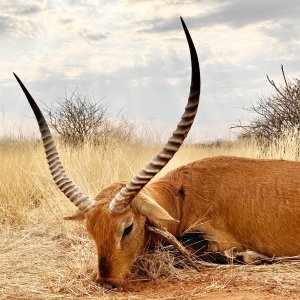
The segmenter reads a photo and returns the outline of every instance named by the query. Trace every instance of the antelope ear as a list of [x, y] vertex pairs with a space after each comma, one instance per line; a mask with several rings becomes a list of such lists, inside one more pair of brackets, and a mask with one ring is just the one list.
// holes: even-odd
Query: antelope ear
[[166, 222], [179, 223], [179, 221], [175, 219], [163, 208], [152, 198], [144, 193], [140, 193], [139, 196], [134, 199], [131, 204], [132, 208], [136, 209], [139, 213], [146, 217], [149, 221], [155, 225], [159, 224], [162, 222]]
[[77, 209], [72, 215], [62, 218], [65, 220], [70, 220], [83, 221], [85, 218], [85, 212], [79, 209]]

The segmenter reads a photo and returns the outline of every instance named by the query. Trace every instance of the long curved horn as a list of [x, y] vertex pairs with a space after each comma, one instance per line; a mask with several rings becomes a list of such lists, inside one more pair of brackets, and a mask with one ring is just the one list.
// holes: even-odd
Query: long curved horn
[[109, 206], [110, 211], [116, 213], [122, 213], [127, 210], [130, 203], [139, 192], [171, 159], [181, 146], [193, 123], [197, 111], [200, 94], [200, 74], [198, 58], [194, 45], [187, 28], [182, 18], [180, 18], [188, 43], [190, 52], [192, 69], [190, 92], [184, 114], [182, 115], [181, 120], [177, 125], [177, 128], [173, 134], [158, 155], [154, 157], [152, 161], [134, 177], [119, 191], [111, 202]]
[[81, 192], [67, 176], [61, 163], [58, 154], [55, 144], [48, 126], [44, 117], [41, 111], [35, 101], [17, 75], [13, 73], [21, 87], [34, 113], [39, 126], [39, 129], [41, 133], [41, 138], [42, 138], [46, 156], [51, 174], [55, 183], [62, 192], [82, 211], [87, 212], [90, 208], [94, 206], [96, 202]]

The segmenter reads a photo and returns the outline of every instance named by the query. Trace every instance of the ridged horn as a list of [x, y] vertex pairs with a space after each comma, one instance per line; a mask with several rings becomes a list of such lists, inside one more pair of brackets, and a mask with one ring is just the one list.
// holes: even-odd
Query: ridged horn
[[152, 161], [145, 167], [121, 189], [110, 203], [109, 208], [111, 212], [118, 213], [122, 213], [127, 210], [130, 203], [143, 187], [168, 163], [181, 146], [189, 131], [193, 123], [198, 108], [200, 93], [200, 72], [197, 54], [192, 40], [188, 30], [182, 18], [180, 18], [187, 40], [189, 47], [192, 67], [190, 92], [184, 114], [182, 116], [180, 121], [177, 125], [177, 129], [173, 133], [173, 134], [158, 155], [154, 157]]
[[21, 87], [34, 113], [39, 126], [39, 128], [45, 151], [47, 160], [51, 174], [55, 183], [60, 190], [82, 211], [87, 212], [90, 208], [94, 206], [96, 202], [81, 192], [67, 176], [62, 165], [52, 136], [46, 121], [41, 111], [35, 101], [17, 75], [13, 73]]

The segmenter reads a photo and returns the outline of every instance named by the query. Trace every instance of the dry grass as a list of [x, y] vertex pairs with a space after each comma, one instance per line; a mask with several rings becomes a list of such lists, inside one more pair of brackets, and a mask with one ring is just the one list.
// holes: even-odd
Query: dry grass
[[[83, 225], [72, 222], [63, 221], [62, 217], [69, 214], [75, 209], [55, 187], [50, 177], [41, 143], [23, 139], [16, 142], [8, 139], [0, 144], [0, 299], [72, 299], [76, 298], [91, 299], [95, 297], [124, 299], [165, 298], [165, 291], [169, 291], [168, 298], [177, 297], [184, 299], [204, 297], [215, 292], [250, 291], [267, 291], [274, 296], [297, 298], [300, 294], [300, 262], [276, 264], [268, 266], [216, 266], [202, 270], [200, 274], [184, 265], [175, 250], [160, 248], [139, 258], [135, 267], [132, 292], [108, 292], [93, 283], [96, 261], [95, 247], [87, 235]], [[95, 147], [88, 144], [79, 149], [71, 149], [59, 144], [59, 150], [62, 161], [69, 175], [83, 191], [92, 196], [96, 195], [101, 188], [114, 181], [129, 179], [155, 155], [159, 148], [157, 145], [150, 146], [138, 142], [134, 144], [124, 144], [111, 141], [107, 148]], [[258, 146], [255, 141], [227, 144], [220, 147], [187, 145], [180, 150], [162, 174], [175, 167], [205, 157], [219, 155], [231, 155], [255, 157], [298, 159], [297, 139], [293, 136], [288, 136], [284, 140], [266, 147]], [[162, 286], [160, 292], [155, 288], [154, 283]]]
[[251, 266], [247, 265], [217, 265], [211, 264], [211, 266], [204, 267], [199, 265], [202, 269], [200, 274], [183, 261], [182, 256], [171, 246], [164, 247], [159, 244], [153, 252], [145, 254], [138, 258], [133, 269], [135, 275], [138, 279], [159, 281], [163, 277], [172, 282], [176, 281], [182, 283], [197, 282], [200, 286], [194, 289], [192, 294], [188, 296], [198, 297], [207, 295], [209, 292], [226, 290], [226, 294], [232, 291], [247, 291], [251, 292], [255, 290], [263, 292], [268, 291], [272, 299], [272, 295], [294, 297], [300, 296], [300, 288], [299, 284], [300, 276], [300, 261], [285, 263], [278, 263], [270, 265]]

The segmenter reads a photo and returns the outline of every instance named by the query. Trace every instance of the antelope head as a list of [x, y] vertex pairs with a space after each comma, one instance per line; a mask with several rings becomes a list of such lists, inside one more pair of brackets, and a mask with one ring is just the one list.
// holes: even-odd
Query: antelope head
[[157, 227], [161, 226], [166, 222], [178, 223], [178, 221], [153, 199], [145, 186], [168, 162], [178, 150], [188, 133], [193, 123], [198, 107], [200, 92], [200, 75], [198, 59], [194, 45], [184, 21], [181, 20], [190, 51], [192, 69], [190, 93], [186, 107], [181, 119], [172, 135], [159, 153], [134, 177], [126, 184], [120, 182], [113, 184], [102, 190], [94, 200], [82, 193], [67, 176], [61, 163], [51, 134], [43, 114], [30, 94], [19, 78], [14, 74], [29, 102], [37, 120], [41, 134], [50, 171], [56, 185], [79, 209], [78, 213], [66, 219], [85, 219], [87, 229], [96, 244], [98, 258], [97, 281], [114, 286], [122, 286], [128, 279], [134, 261], [143, 248], [145, 236], [145, 225], [147, 221]]

